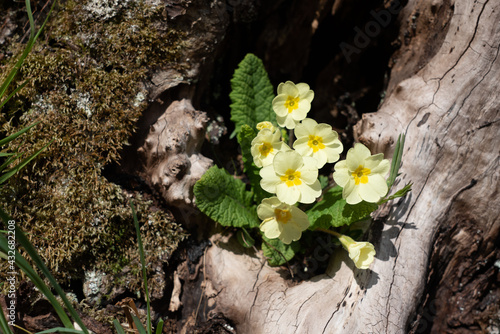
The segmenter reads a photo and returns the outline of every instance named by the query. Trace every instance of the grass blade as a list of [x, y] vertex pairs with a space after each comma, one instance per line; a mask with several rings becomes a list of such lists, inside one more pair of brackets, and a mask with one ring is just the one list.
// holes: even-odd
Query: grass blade
[[115, 319], [113, 320], [113, 324], [115, 328], [117, 333], [120, 334], [125, 334], [125, 332], [123, 328], [119, 322]]
[[30, 129], [35, 126], [41, 122], [37, 122], [33, 124], [29, 126], [28, 126], [17, 132], [1, 140], [0, 141], [0, 146], [3, 146], [16, 138], [26, 132]]
[[[50, 290], [45, 284], [42, 279], [22, 256], [17, 252], [15, 254], [15, 263], [28, 277], [35, 285], [46, 298], [47, 298], [54, 308], [54, 309], [65, 326], [71, 326], [72, 329], [72, 323], [55, 297]], [[6, 259], [9, 250], [7, 240], [3, 235], [0, 239], [0, 257]], [[16, 238], [17, 236], [17, 229], [16, 231]]]
[[0, 307], [0, 328], [2, 333], [7, 334], [14, 334], [10, 327], [8, 326], [8, 322], [4, 315], [3, 310], [2, 311]]
[[158, 334], [161, 334], [162, 332], [163, 327], [164, 323], [162, 319], [161, 318], [157, 325], [156, 332], [154, 333]]
[[25, 87], [29, 80], [26, 80], [18, 87], [8, 96], [7, 97], [0, 105], [0, 110], [14, 95], [24, 87]]
[[[27, 44], [21, 56], [14, 66], [14, 67], [9, 73], [5, 80], [0, 87], [0, 99], [3, 97], [7, 89], [17, 73], [31, 50], [36, 40], [45, 26], [58, 0], [55, 0], [51, 7], [51, 8], [45, 20], [35, 36], [30, 39]], [[31, 8], [28, 10], [31, 11]], [[31, 31], [34, 32], [34, 29]], [[31, 21], [30, 24], [31, 26]]]
[[35, 26], [31, 8], [30, 0], [26, 0], [26, 7], [30, 25], [30, 40], [34, 39], [35, 35]]
[[136, 316], [133, 315], [133, 320], [136, 327], [139, 333], [140, 334], [149, 334], [146, 331], [146, 330], [142, 324], [141, 325], [140, 319]]
[[36, 157], [55, 140], [53, 138], [51, 141], [39, 150], [36, 153], [25, 159], [16, 166], [6, 172], [1, 176], [0, 177], [0, 185], [11, 177], [18, 171], [23, 168], [29, 163]]
[[[78, 315], [67, 298], [64, 292], [50, 272], [45, 264], [20, 228], [16, 224], [15, 229], [15, 233], [16, 239], [23, 247], [37, 267], [45, 276], [49, 280], [50, 284], [63, 301], [64, 304], [70, 314], [75, 321], [82, 329], [85, 334], [88, 334], [88, 331]], [[32, 281], [49, 300], [66, 328], [74, 329], [73, 325], [57, 300], [38, 274], [34, 270], [31, 266], [20, 254], [16, 252], [16, 263], [28, 276]], [[6, 254], [8, 253], [8, 246], [6, 237], [0, 237], [0, 250]], [[0, 217], [6, 224], [11, 218], [0, 208]]]
[[147, 280], [146, 266], [143, 246], [141, 237], [140, 233], [140, 229], [136, 213], [135, 208], [132, 201], [130, 203], [137, 235], [138, 242], [140, 255], [140, 261], [141, 261], [143, 277], [145, 290], [145, 296], [147, 304], [147, 328], [148, 326], [147, 334], [152, 334], [151, 323], [150, 304]]
[[37, 334], [52, 333], [56, 332], [61, 333], [72, 333], [81, 334], [84, 332], [80, 330], [66, 328], [62, 327], [57, 327], [39, 332], [35, 333]]
[[4, 169], [12, 163], [19, 158], [20, 158], [21, 154], [15, 153], [13, 152], [11, 156], [0, 166], [0, 172], [4, 171]]
[[394, 183], [396, 178], [398, 175], [399, 169], [401, 165], [401, 162], [404, 149], [405, 135], [401, 134], [398, 138], [395, 148], [392, 160], [391, 165], [390, 175], [387, 181], [388, 187], [390, 191], [390, 189]]

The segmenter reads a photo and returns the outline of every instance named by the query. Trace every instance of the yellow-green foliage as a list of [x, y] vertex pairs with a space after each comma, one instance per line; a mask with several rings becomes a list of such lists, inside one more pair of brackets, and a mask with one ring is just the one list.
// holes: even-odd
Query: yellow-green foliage
[[[133, 132], [135, 123], [146, 107], [145, 98], [146, 92], [140, 85], [155, 69], [164, 67], [178, 60], [182, 33], [167, 28], [162, 6], [151, 8], [138, 1], [129, 1], [112, 17], [105, 21], [93, 19], [85, 9], [85, 1], [67, 1], [54, 13], [48, 25], [21, 69], [16, 85], [26, 78], [31, 78], [30, 83], [2, 110], [3, 132], [10, 133], [37, 121], [42, 122], [26, 135], [19, 149], [30, 154], [54, 138], [53, 142], [40, 157], [0, 189], [0, 201], [26, 232], [54, 273], [64, 279], [81, 276], [83, 268], [95, 268], [108, 272], [118, 270], [138, 256], [137, 244], [128, 200], [120, 187], [109, 182], [102, 174], [103, 167], [119, 160], [119, 152]], [[135, 200], [150, 262], [166, 259], [186, 235], [163, 211], [149, 211], [149, 203], [136, 194]], [[17, 55], [23, 46], [19, 45]]]

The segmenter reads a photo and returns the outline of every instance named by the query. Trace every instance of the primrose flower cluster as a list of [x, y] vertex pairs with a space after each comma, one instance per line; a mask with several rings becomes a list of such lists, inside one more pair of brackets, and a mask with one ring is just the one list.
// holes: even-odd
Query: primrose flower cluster
[[[306, 83], [295, 84], [290, 81], [278, 85], [277, 94], [272, 103], [279, 128], [267, 121], [257, 124], [258, 133], [251, 143], [251, 152], [255, 165], [260, 168], [261, 188], [275, 196], [263, 200], [257, 209], [257, 214], [262, 221], [260, 229], [268, 239], [278, 238], [286, 244], [299, 240], [302, 234], [310, 225], [307, 214], [294, 205], [298, 203], [310, 204], [322, 195], [322, 191], [318, 177], [318, 170], [328, 163], [333, 163], [338, 161], [343, 150], [343, 146], [336, 133], [330, 125], [307, 118], [315, 94]], [[364, 145], [358, 143], [348, 151], [346, 159], [336, 164], [333, 178], [337, 184], [343, 188], [343, 197], [348, 204], [356, 204], [365, 201], [375, 203], [388, 193], [388, 187], [384, 177], [390, 171], [389, 161], [383, 159], [383, 154], [372, 155]], [[356, 247], [349, 246], [351, 240], [344, 238], [342, 243], [349, 252], [356, 266], [364, 269], [372, 262], [375, 251], [370, 243], [356, 243]], [[282, 140], [281, 127], [294, 131], [296, 139], [291, 147]], [[354, 248], [358, 254], [364, 254], [361, 258], [351, 253]]]

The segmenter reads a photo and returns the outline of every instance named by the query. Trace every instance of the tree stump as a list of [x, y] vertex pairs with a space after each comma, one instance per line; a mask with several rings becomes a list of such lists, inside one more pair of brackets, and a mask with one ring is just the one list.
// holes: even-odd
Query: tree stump
[[[483, 2], [465, 0], [417, 0], [409, 3], [399, 15], [401, 40], [414, 23], [410, 18], [417, 13], [419, 25], [397, 56], [399, 62], [394, 66], [386, 99], [377, 112], [365, 115], [355, 128], [356, 138], [370, 147], [373, 153], [382, 152], [389, 156], [400, 133], [407, 134], [399, 187], [408, 182], [414, 182], [411, 195], [379, 211], [368, 238], [376, 247], [377, 256], [370, 270], [355, 269], [344, 252], [335, 252], [327, 273], [293, 286], [283, 278], [278, 271], [267, 266], [264, 259], [239, 251], [232, 243], [215, 243], [206, 254], [206, 277], [215, 292], [207, 296], [215, 306], [213, 312], [221, 312], [235, 323], [238, 333], [375, 333], [432, 332], [437, 333], [485, 330], [498, 307], [500, 296], [497, 268], [500, 201], [498, 196], [499, 158], [498, 142], [500, 101], [497, 84], [500, 73], [500, 2], [491, 0]], [[425, 40], [432, 40], [432, 48], [421, 47]]]

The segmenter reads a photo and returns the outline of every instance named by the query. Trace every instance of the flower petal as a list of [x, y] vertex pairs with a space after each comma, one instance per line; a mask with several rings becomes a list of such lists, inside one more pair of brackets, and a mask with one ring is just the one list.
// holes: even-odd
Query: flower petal
[[354, 180], [350, 179], [346, 186], [343, 189], [343, 198], [345, 199], [347, 203], [352, 205], [355, 204], [360, 203], [362, 200], [358, 192], [358, 188], [355, 184]]
[[327, 155], [325, 151], [327, 149], [325, 146], [325, 149], [321, 149], [315, 153], [313, 153], [313, 158], [315, 158], [317, 162], [317, 163], [316, 167], [319, 169], [323, 167], [326, 164], [327, 160]]
[[272, 104], [273, 109], [276, 114], [283, 117], [287, 115], [288, 115], [288, 110], [285, 105], [286, 102], [288, 97], [287, 95], [278, 95], [273, 99]]
[[301, 185], [296, 187], [299, 187], [301, 196], [298, 200], [301, 203], [309, 204], [314, 202], [320, 195], [321, 197], [321, 186], [319, 180], [316, 180], [313, 184], [309, 185], [308, 185], [304, 183]]
[[[340, 186], [341, 187], [345, 187], [350, 180], [351, 180], [351, 176], [350, 174], [346, 168], [342, 168], [337, 170], [333, 173], [333, 178], [336, 184]], [[337, 169], [337, 167], [339, 163], [336, 163], [338, 164], [334, 167]]]
[[273, 164], [276, 174], [280, 176], [285, 175], [286, 171], [290, 169], [294, 171], [301, 169], [304, 164], [303, 158], [299, 153], [292, 150], [293, 151], [282, 151], [277, 153], [274, 159]]
[[300, 97], [301, 99], [305, 99], [309, 101], [311, 103], [314, 98], [314, 91], [310, 89], [309, 85], [305, 83], [299, 83], [295, 86], [298, 88]]
[[313, 152], [313, 149], [308, 145], [308, 141], [309, 141], [308, 137], [303, 137], [296, 140], [293, 145], [293, 148], [303, 156], [311, 156]]
[[374, 167], [371, 171], [372, 174], [379, 174], [383, 177], [384, 177], [389, 173], [390, 169], [390, 164], [389, 160], [385, 159], [384, 159], [377, 165], [379, 166]]
[[372, 155], [366, 158], [365, 160], [364, 167], [369, 168], [373, 173], [373, 169], [377, 167], [383, 159], [384, 156], [383, 153], [379, 153], [379, 154]]
[[377, 194], [381, 197], [386, 195], [388, 191], [387, 181], [383, 178], [381, 174], [376, 174], [374, 175], [370, 175], [368, 184], [374, 189]]
[[298, 108], [291, 113], [292, 118], [296, 121], [301, 121], [305, 119], [307, 115], [311, 108], [311, 105], [309, 101], [305, 100], [300, 100], [298, 104], [299, 104]]
[[380, 200], [380, 196], [377, 190], [379, 190], [373, 187], [372, 180], [369, 180], [369, 182], [364, 184], [365, 183], [360, 183], [358, 186], [357, 184], [359, 195], [363, 200], [367, 202], [374, 203], [378, 202]]
[[288, 187], [285, 183], [280, 183], [280, 184], [276, 186], [276, 194], [279, 200], [287, 204], [292, 205], [293, 205], [298, 202], [299, 199], [301, 195], [301, 193], [297, 187], [297, 186]]
[[298, 123], [299, 122], [294, 121], [294, 120], [290, 114], [289, 114], [285, 117], [276, 116], [278, 124], [282, 127], [284, 127], [288, 129], [294, 129]]
[[259, 173], [262, 178], [260, 182], [261, 187], [266, 191], [270, 193], [276, 193], [276, 186], [281, 183], [281, 181], [279, 177], [274, 170], [273, 165], [269, 165], [269, 166], [264, 167], [261, 169]]
[[288, 223], [284, 229], [279, 237], [282, 242], [286, 244], [290, 244], [293, 241], [299, 240], [301, 236], [302, 232], [293, 225], [291, 224], [293, 223]]
[[260, 229], [264, 234], [267, 238], [272, 239], [279, 237], [281, 233], [280, 227], [278, 222], [275, 218], [271, 218], [263, 221], [260, 226]]
[[287, 81], [284, 83], [280, 83], [278, 87], [278, 95], [284, 94], [288, 96], [296, 97], [299, 95], [299, 91], [295, 84], [291, 81]]
[[354, 147], [348, 150], [347, 157], [346, 156], [347, 165], [350, 171], [355, 171], [360, 165], [363, 166], [364, 164], [365, 159], [369, 157], [371, 153], [367, 147], [360, 143], [356, 143]]
[[301, 175], [301, 179], [307, 184], [311, 184], [317, 180], [318, 176], [317, 160], [311, 157], [303, 157], [303, 165], [301, 169], [300, 168]]
[[339, 138], [338, 137], [338, 134], [334, 131], [333, 131], [331, 126], [329, 124], [323, 123], [317, 124], [315, 131], [316, 135], [322, 137], [324, 143], [326, 142], [326, 138], [330, 137], [328, 136], [332, 136], [335, 137], [331, 140]]
[[310, 223], [307, 214], [298, 208], [294, 206], [291, 206], [291, 211], [294, 222], [301, 230], [302, 231], [306, 230], [310, 225]]
[[257, 208], [257, 213], [258, 217], [262, 220], [264, 220], [271, 217], [274, 217], [274, 208], [270, 205], [271, 204], [265, 201], [269, 199], [264, 199], [261, 203]]
[[327, 158], [327, 162], [330, 163], [332, 163], [338, 161], [340, 157], [340, 153], [342, 152], [341, 148], [337, 147], [333, 148], [329, 146], [327, 146], [321, 151], [324, 151]]

